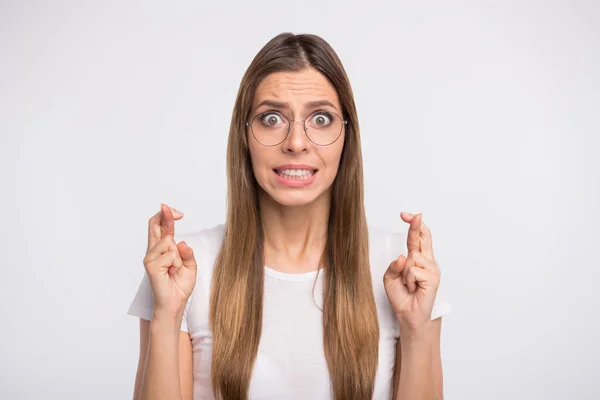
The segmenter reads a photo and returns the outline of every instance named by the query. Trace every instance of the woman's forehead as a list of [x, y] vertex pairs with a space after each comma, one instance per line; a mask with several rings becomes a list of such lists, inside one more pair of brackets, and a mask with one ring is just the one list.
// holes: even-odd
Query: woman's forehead
[[295, 72], [291, 72], [285, 71], [272, 73], [265, 77], [259, 84], [255, 92], [252, 107], [256, 108], [258, 104], [266, 100], [290, 103], [290, 106], [299, 106], [311, 101], [328, 100], [339, 110], [339, 101], [337, 93], [334, 87], [328, 79], [321, 73], [313, 68]]

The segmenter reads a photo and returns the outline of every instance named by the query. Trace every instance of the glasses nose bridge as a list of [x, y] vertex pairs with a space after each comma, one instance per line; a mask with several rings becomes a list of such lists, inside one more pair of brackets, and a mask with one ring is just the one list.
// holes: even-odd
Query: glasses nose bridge
[[304, 120], [288, 120], [288, 125], [287, 134], [288, 132], [288, 135], [291, 130], [292, 125], [295, 123], [302, 123], [302, 128], [305, 134], [306, 132], [306, 127], [304, 123], [306, 119], [302, 119]]
[[288, 121], [290, 126], [294, 123], [299, 123], [299, 122], [303, 124], [304, 124], [305, 120], [290, 120]]

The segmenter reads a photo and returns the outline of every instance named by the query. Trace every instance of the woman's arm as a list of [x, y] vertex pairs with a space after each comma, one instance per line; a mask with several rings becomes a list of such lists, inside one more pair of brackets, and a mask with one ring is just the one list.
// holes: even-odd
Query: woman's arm
[[[139, 400], [162, 400], [185, 399], [182, 395], [182, 385], [185, 385], [186, 398], [191, 395], [191, 390], [187, 390], [187, 385], [191, 386], [191, 369], [185, 368], [184, 374], [180, 375], [180, 360], [179, 353], [181, 348], [180, 343], [182, 314], [176, 316], [159, 314], [155, 312], [150, 323], [149, 332], [148, 349], [143, 377], [139, 395]], [[191, 365], [191, 343], [184, 343], [190, 354], [189, 361]], [[188, 378], [183, 379], [184, 375]]]
[[134, 387], [133, 400], [139, 400], [139, 394], [145, 367], [148, 348], [149, 337], [150, 321], [140, 318], [139, 330], [140, 338], [139, 340], [140, 344], [139, 352], [138, 363], [136, 374]]
[[[193, 355], [192, 342], [189, 333], [184, 331], [180, 331], [179, 335], [179, 367], [182, 396], [182, 400], [193, 400]], [[133, 400], [140, 400], [140, 390], [146, 364], [146, 357], [148, 353], [148, 347], [150, 331], [150, 321], [140, 318], [140, 350], [138, 364], [135, 381]]]
[[443, 379], [440, 344], [441, 330], [441, 317], [431, 321], [428, 331], [418, 333], [401, 335], [396, 348], [396, 362], [393, 383], [393, 400], [426, 400], [443, 400]]

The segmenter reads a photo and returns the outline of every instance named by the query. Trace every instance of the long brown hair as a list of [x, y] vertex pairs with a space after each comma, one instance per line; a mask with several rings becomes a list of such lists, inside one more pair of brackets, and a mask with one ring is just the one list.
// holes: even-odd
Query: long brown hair
[[264, 237], [258, 203], [258, 189], [251, 165], [245, 125], [251, 109], [254, 93], [260, 81], [270, 73], [284, 71], [298, 71], [311, 66], [325, 75], [336, 89], [344, 116], [347, 120], [344, 145], [337, 174], [332, 186], [332, 194], [326, 244], [321, 260], [328, 273], [324, 275], [323, 296], [323, 334], [324, 350], [335, 400], [363, 400], [372, 398], [378, 361], [379, 327], [370, 271], [368, 237], [363, 194], [363, 171], [358, 119], [350, 82], [338, 56], [327, 42], [318, 36], [307, 34], [296, 35], [286, 32], [271, 39], [257, 54], [243, 76], [237, 96], [230, 126], [227, 151], [227, 214], [224, 239], [215, 262], [211, 289], [210, 312], [210, 326], [213, 336], [212, 365], [212, 388], [218, 399], [229, 400], [247, 399], [251, 376], [261, 337], [264, 271]]

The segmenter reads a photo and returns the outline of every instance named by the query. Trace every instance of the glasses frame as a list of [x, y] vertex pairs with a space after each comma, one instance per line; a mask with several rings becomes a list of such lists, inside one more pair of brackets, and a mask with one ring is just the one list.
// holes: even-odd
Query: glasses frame
[[[315, 145], [323, 147], [328, 146], [336, 142], [340, 137], [343, 131], [345, 126], [347, 125], [348, 119], [344, 120], [342, 118], [339, 114], [328, 110], [324, 110], [320, 109], [322, 110], [317, 110], [308, 115], [307, 117], [302, 120], [290, 120], [282, 113], [276, 110], [271, 110], [262, 112], [255, 115], [250, 122], [246, 121], [245, 122], [246, 127], [250, 127], [253, 136], [257, 142], [266, 147], [273, 147], [278, 145], [284, 142], [287, 138], [291, 129], [292, 123], [302, 122], [304, 132], [309, 141]], [[324, 145], [314, 142], [309, 136], [307, 132], [305, 121], [318, 112], [326, 112], [334, 115], [338, 117], [342, 122], [342, 127], [336, 139], [329, 143]], [[279, 114], [288, 121], [288, 125], [286, 134], [283, 139], [279, 142], [275, 144], [271, 145], [267, 145], [261, 142], [256, 136], [252, 127], [253, 124], [257, 117], [271, 112]]]

